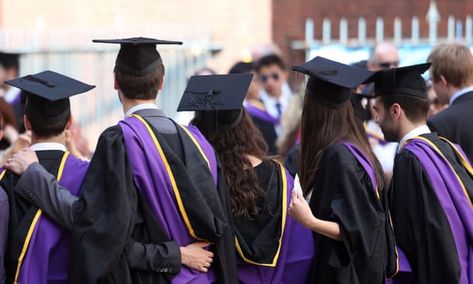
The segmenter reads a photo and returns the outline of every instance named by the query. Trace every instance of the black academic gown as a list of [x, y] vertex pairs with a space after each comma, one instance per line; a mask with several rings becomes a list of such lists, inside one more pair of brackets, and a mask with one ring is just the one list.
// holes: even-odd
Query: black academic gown
[[[73, 235], [70, 274], [70, 283], [170, 283], [172, 279], [180, 270], [180, 263], [175, 262], [177, 256], [180, 262], [180, 251], [173, 241], [168, 238], [157, 222], [147, 202], [140, 194], [134, 183], [131, 169], [126, 150], [123, 133], [119, 126], [113, 126], [104, 131], [100, 136], [95, 154], [90, 164], [88, 173], [84, 182], [78, 208], [75, 212], [75, 225], [73, 229]], [[148, 243], [168, 243], [168, 257], [172, 261], [167, 265], [161, 265], [159, 271], [146, 271], [139, 269], [130, 269], [130, 262], [140, 262], [139, 256], [130, 257], [128, 253], [131, 237], [135, 242]], [[218, 279], [223, 283], [235, 283], [237, 278], [232, 229], [228, 225], [223, 239], [215, 244], [215, 256], [213, 265], [217, 268]], [[184, 144], [181, 137], [177, 134], [159, 134], [156, 118], [163, 115], [159, 110], [145, 110], [138, 113], [149, 123], [157, 136], [163, 138], [160, 143], [166, 156], [171, 152], [179, 157], [184, 151], [189, 152], [185, 147], [195, 147], [194, 145]], [[228, 201], [224, 184], [220, 183], [218, 189], [222, 203], [225, 207]], [[173, 172], [177, 181], [179, 178], [179, 172]], [[103, 239], [96, 239], [97, 234]], [[199, 152], [194, 148], [195, 154]]]
[[262, 263], [271, 263], [278, 248], [278, 241], [280, 238], [281, 232], [280, 228], [281, 224], [282, 209], [281, 198], [283, 185], [281, 183], [279, 166], [275, 162], [270, 160], [264, 161], [254, 169], [260, 186], [265, 193], [265, 198], [257, 201], [257, 206], [260, 210], [258, 215], [250, 218], [242, 216], [238, 217], [234, 216], [233, 221], [235, 233], [246, 256], [250, 256], [252, 260]]
[[[15, 186], [19, 179], [19, 176], [8, 170], [0, 182], [0, 186], [5, 190], [9, 198], [10, 210], [10, 214], [7, 247], [5, 264], [6, 268], [6, 283], [13, 283], [20, 255], [27, 236], [28, 231], [32, 223], [38, 208], [34, 206], [15, 192], [14, 190]], [[48, 151], [40, 151], [36, 152], [40, 163], [47, 171], [53, 175], [57, 175], [64, 152], [57, 150], [50, 150]]]
[[[389, 197], [390, 206], [397, 243], [404, 253], [409, 261], [413, 271], [413, 283], [425, 284], [458, 283], [460, 268], [457, 251], [448, 220], [435, 193], [431, 183], [423, 167], [417, 158], [409, 150], [402, 150], [395, 158], [394, 170]], [[435, 133], [421, 135], [436, 145], [449, 161], [463, 182], [471, 198], [473, 198], [473, 181], [459, 161], [453, 149]]]
[[471, 162], [473, 159], [473, 133], [471, 130], [471, 122], [473, 119], [473, 91], [465, 94], [456, 99], [450, 106], [436, 115], [429, 119], [428, 124], [432, 131], [436, 132], [441, 136], [446, 138], [451, 141], [460, 145]]
[[380, 200], [376, 195], [369, 177], [353, 155], [344, 145], [337, 143], [328, 147], [322, 155], [310, 202], [310, 206], [314, 215], [323, 220], [336, 222], [340, 225], [341, 235], [341, 241], [337, 241], [314, 232], [316, 249], [310, 283], [324, 284], [341, 283], [379, 284], [384, 283], [385, 277], [395, 273], [395, 265], [394, 240], [391, 226], [387, 220], [386, 197], [382, 190]]

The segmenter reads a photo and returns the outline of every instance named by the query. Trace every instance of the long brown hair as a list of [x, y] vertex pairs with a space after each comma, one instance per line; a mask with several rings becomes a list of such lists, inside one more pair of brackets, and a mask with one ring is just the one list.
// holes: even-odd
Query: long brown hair
[[[229, 191], [230, 206], [233, 217], [246, 217], [250, 218], [258, 214], [260, 209], [257, 205], [258, 201], [265, 198], [265, 192], [259, 185], [258, 179], [251, 163], [246, 156], [253, 156], [262, 160], [266, 160], [267, 145], [260, 131], [256, 128], [248, 115], [244, 109], [242, 110], [240, 121], [231, 127], [222, 129], [220, 128], [214, 134], [207, 138], [213, 146], [221, 161], [224, 170], [226, 183]], [[205, 127], [212, 123], [202, 116], [198, 114], [192, 123], [203, 130], [204, 135], [209, 136], [205, 134]], [[234, 117], [234, 113], [230, 111], [219, 111], [218, 120], [225, 120], [225, 117]]]
[[350, 142], [358, 146], [367, 156], [375, 170], [376, 178], [379, 190], [384, 187], [383, 174], [379, 163], [366, 139], [357, 127], [355, 123], [353, 108], [350, 102], [337, 109], [332, 109], [325, 106], [306, 96], [303, 109], [302, 117], [301, 156], [300, 170], [301, 174], [300, 179], [304, 194], [307, 195], [313, 188], [317, 172], [319, 168], [319, 163], [325, 149], [330, 146], [342, 140]]

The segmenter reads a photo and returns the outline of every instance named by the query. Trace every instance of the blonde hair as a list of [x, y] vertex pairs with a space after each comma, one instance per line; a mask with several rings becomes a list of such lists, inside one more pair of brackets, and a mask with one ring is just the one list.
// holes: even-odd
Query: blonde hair
[[440, 80], [440, 76], [444, 77], [446, 81], [456, 87], [465, 87], [473, 84], [473, 55], [468, 47], [460, 43], [445, 43], [437, 46], [432, 50], [427, 60], [432, 63], [431, 69], [430, 73], [434, 81]]

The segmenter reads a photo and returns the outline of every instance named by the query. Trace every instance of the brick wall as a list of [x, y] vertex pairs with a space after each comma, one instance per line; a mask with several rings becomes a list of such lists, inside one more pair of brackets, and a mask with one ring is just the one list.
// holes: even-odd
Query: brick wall
[[[428, 37], [428, 26], [426, 18], [430, 0], [354, 0], [350, 1], [344, 0], [273, 0], [273, 41], [281, 47], [289, 63], [304, 61], [304, 53], [300, 51], [291, 51], [290, 43], [295, 40], [304, 40], [304, 30], [306, 18], [310, 17], [314, 20], [315, 28], [315, 39], [322, 39], [322, 24], [323, 18], [328, 18], [332, 21], [331, 32], [332, 38], [339, 38], [339, 22], [342, 17], [347, 18], [349, 26], [349, 37], [356, 37], [358, 33], [358, 18], [362, 16], [366, 18], [366, 32], [368, 37], [375, 37], [375, 21], [378, 16], [384, 18], [384, 38], [392, 38], [394, 17], [400, 17], [403, 23], [402, 28], [403, 37], [411, 37], [411, 18], [416, 15], [419, 19], [421, 37]], [[441, 19], [439, 26], [439, 37], [447, 37], [447, 17], [452, 14], [456, 19], [460, 19], [464, 22], [468, 14], [473, 15], [473, 0], [436, 0]]]

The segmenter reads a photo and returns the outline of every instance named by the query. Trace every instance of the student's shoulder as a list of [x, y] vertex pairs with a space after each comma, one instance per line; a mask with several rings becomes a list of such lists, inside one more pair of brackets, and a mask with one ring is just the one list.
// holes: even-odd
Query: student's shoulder
[[354, 158], [353, 154], [351, 153], [347, 147], [340, 142], [338, 142], [328, 146], [324, 151], [321, 160], [328, 161], [348, 162], [353, 160]]

